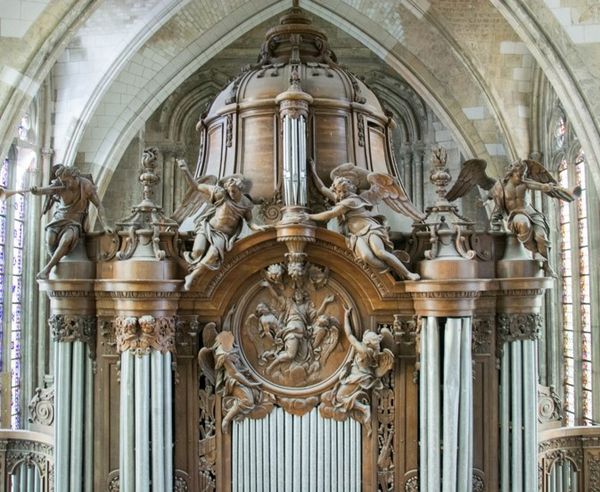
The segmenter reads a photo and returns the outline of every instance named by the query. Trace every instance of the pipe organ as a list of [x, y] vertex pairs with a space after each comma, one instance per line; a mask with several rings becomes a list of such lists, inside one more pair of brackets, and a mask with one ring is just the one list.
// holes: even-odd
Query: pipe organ
[[[145, 197], [111, 234], [86, 234], [39, 285], [49, 296], [56, 329], [56, 365], [55, 490], [144, 492], [173, 491], [475, 491], [492, 490], [529, 491], [537, 489], [535, 398], [535, 347], [542, 295], [552, 284], [535, 259], [507, 229], [478, 232], [450, 201], [445, 188], [451, 180], [442, 150], [434, 154], [431, 178], [439, 199], [421, 213], [405, 193], [390, 147], [391, 120], [369, 87], [338, 63], [324, 36], [296, 6], [268, 33], [257, 64], [248, 67], [217, 96], [199, 127], [203, 145], [195, 173], [178, 161], [190, 187], [178, 212], [167, 218], [153, 198], [159, 149], [145, 150], [140, 177]], [[382, 210], [412, 219], [412, 229], [391, 236]], [[183, 233], [178, 226], [187, 217], [195, 220], [194, 233]]]

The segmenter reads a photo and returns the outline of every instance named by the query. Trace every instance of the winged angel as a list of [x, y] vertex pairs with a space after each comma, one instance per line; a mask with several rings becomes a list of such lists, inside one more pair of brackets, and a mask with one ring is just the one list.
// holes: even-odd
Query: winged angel
[[366, 171], [350, 163], [342, 164], [331, 171], [332, 186], [328, 189], [317, 175], [314, 162], [311, 162], [313, 180], [315, 185], [324, 196], [335, 205], [329, 210], [320, 213], [308, 214], [306, 218], [317, 221], [325, 221], [338, 217], [343, 233], [347, 238], [347, 245], [357, 257], [376, 268], [386, 269], [390, 268], [404, 279], [416, 280], [420, 278], [418, 274], [410, 272], [393, 252], [393, 244], [389, 237], [389, 232], [383, 215], [376, 214], [372, 209], [382, 200], [393, 210], [417, 221], [422, 221], [426, 217], [414, 207], [400, 182], [390, 175]]
[[369, 392], [383, 388], [381, 380], [391, 369], [394, 363], [394, 354], [387, 348], [381, 348], [382, 340], [387, 345], [393, 337], [389, 331], [384, 335], [370, 330], [364, 331], [361, 342], [352, 334], [351, 317], [351, 307], [345, 306], [345, 314], [344, 329], [353, 351], [352, 355], [333, 389], [323, 394], [320, 407], [320, 413], [324, 417], [342, 421], [348, 417], [352, 417], [367, 427], [369, 435], [371, 431], [371, 414], [369, 402]]
[[270, 413], [273, 407], [272, 397], [262, 391], [260, 382], [255, 379], [242, 361], [234, 336], [230, 331], [224, 331], [217, 333], [215, 323], [208, 323], [203, 330], [203, 348], [199, 351], [198, 358], [199, 364], [208, 381], [215, 386], [215, 392], [223, 397], [224, 416], [222, 422], [222, 429], [226, 434], [230, 421], [239, 420], [246, 416], [257, 419], [265, 416]]
[[250, 183], [243, 176], [238, 174], [225, 177], [219, 180], [214, 176], [203, 176], [196, 182], [184, 160], [177, 160], [178, 166], [183, 172], [187, 180], [192, 187], [185, 196], [181, 206], [173, 216], [176, 221], [181, 222], [187, 217], [197, 215], [194, 221], [196, 234], [192, 250], [184, 255], [189, 264], [190, 272], [185, 279], [184, 289], [189, 290], [200, 274], [207, 270], [217, 270], [221, 265], [226, 251], [229, 251], [240, 234], [245, 220], [253, 231], [265, 230], [267, 227], [254, 224], [252, 217], [253, 200], [247, 195]]
[[505, 219], [507, 228], [510, 232], [514, 233], [520, 242], [539, 259], [548, 260], [548, 245], [549, 227], [544, 215], [536, 209], [528, 200], [527, 191], [532, 190], [540, 191], [551, 197], [570, 202], [580, 196], [581, 190], [578, 186], [570, 190], [560, 187], [556, 181], [546, 169], [539, 162], [532, 160], [519, 160], [510, 165], [507, 172], [503, 178], [497, 179], [490, 178], [485, 172], [487, 164], [485, 160], [473, 159], [465, 162], [455, 184], [445, 196], [449, 201], [453, 201], [463, 196], [476, 185], [488, 191], [487, 199], [494, 201], [493, 219]]

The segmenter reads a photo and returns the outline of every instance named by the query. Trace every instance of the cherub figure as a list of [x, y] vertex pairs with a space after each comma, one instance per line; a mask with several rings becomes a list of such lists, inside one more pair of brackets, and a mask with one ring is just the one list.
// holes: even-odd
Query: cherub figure
[[416, 280], [420, 278], [418, 274], [410, 272], [393, 252], [393, 244], [390, 239], [385, 217], [374, 212], [373, 208], [382, 200], [395, 211], [416, 220], [421, 220], [425, 217], [413, 206], [399, 181], [389, 175], [378, 173], [371, 173], [349, 163], [340, 165], [331, 172], [332, 184], [330, 188], [326, 187], [316, 173], [315, 164], [311, 161], [313, 183], [325, 197], [335, 205], [329, 210], [319, 213], [307, 214], [307, 219], [318, 221], [327, 221], [337, 216], [343, 233], [347, 238], [347, 244], [357, 257], [374, 267], [386, 270], [390, 268], [404, 279]]
[[581, 190], [578, 186], [570, 190], [560, 187], [552, 176], [539, 162], [532, 160], [519, 160], [510, 165], [504, 177], [500, 179], [492, 179], [485, 173], [486, 161], [479, 159], [473, 159], [465, 162], [456, 182], [446, 195], [447, 200], [452, 201], [463, 196], [476, 185], [488, 191], [487, 199], [494, 201], [493, 219], [505, 219], [507, 230], [513, 233], [521, 243], [539, 259], [548, 260], [549, 237], [549, 227], [544, 215], [540, 212], [528, 201], [527, 190], [541, 191], [551, 197], [571, 202], [580, 195]]
[[43, 212], [48, 213], [54, 205], [53, 219], [46, 227], [46, 245], [51, 256], [48, 262], [37, 275], [37, 279], [46, 279], [53, 267], [59, 263], [62, 258], [72, 252], [85, 232], [86, 221], [90, 202], [94, 204], [98, 213], [98, 220], [103, 230], [107, 233], [113, 232], [107, 227], [104, 210], [91, 176], [82, 176], [77, 168], [59, 165], [53, 167], [53, 177], [49, 187], [32, 187], [29, 191], [35, 195], [48, 195]]
[[392, 351], [386, 348], [381, 349], [382, 336], [370, 330], [364, 331], [361, 342], [352, 334], [351, 317], [352, 307], [344, 306], [345, 313], [344, 330], [354, 352], [353, 356], [347, 365], [333, 389], [323, 394], [320, 408], [320, 412], [323, 417], [342, 421], [349, 417], [353, 418], [367, 427], [369, 434], [371, 433], [370, 393], [373, 389], [377, 390], [382, 388], [381, 378], [393, 367], [394, 359]]
[[261, 418], [270, 413], [273, 407], [273, 401], [261, 388], [261, 383], [254, 378], [248, 369], [243, 363], [233, 334], [228, 331], [223, 331], [217, 334], [215, 323], [209, 323], [204, 327], [203, 336], [204, 347], [199, 351], [198, 360], [201, 368], [206, 377], [215, 387], [215, 391], [223, 397], [224, 416], [222, 422], [222, 431], [227, 434], [229, 425], [232, 420], [239, 420], [247, 416], [251, 418]]
[[189, 290], [199, 275], [208, 270], [217, 270], [221, 265], [224, 258], [225, 252], [229, 251], [240, 234], [245, 220], [253, 231], [265, 230], [268, 226], [261, 226], [254, 224], [252, 216], [252, 209], [254, 205], [251, 199], [246, 193], [250, 183], [240, 175], [232, 175], [224, 178], [217, 182], [215, 176], [208, 176], [201, 178], [197, 183], [184, 160], [178, 160], [178, 165], [193, 188], [193, 192], [187, 195], [184, 203], [176, 213], [175, 217], [184, 218], [197, 212], [203, 204], [207, 205], [195, 220], [195, 229], [196, 235], [191, 253], [186, 252], [185, 257], [188, 262], [191, 273], [186, 276], [184, 289]]

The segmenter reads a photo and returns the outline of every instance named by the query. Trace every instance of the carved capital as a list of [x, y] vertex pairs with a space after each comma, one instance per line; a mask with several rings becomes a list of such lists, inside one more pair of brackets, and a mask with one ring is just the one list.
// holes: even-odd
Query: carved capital
[[150, 315], [146, 315], [138, 318], [121, 316], [115, 319], [115, 324], [117, 351], [121, 352], [129, 350], [134, 352], [138, 357], [149, 353], [153, 349], [162, 353], [175, 352], [175, 317], [164, 317], [156, 318]]
[[28, 406], [30, 414], [29, 422], [46, 426], [50, 426], [53, 425], [54, 419], [54, 387], [46, 388], [38, 388], [35, 389], [35, 393]]
[[540, 314], [532, 313], [525, 314], [519, 313], [501, 313], [497, 315], [498, 331], [498, 340], [500, 345], [506, 342], [510, 342], [518, 340], [537, 340], [542, 323]]
[[96, 344], [96, 318], [92, 316], [68, 315], [60, 314], [52, 314], [48, 321], [53, 340], [59, 342], [68, 342], [79, 341], [88, 344], [92, 357], [95, 358]]

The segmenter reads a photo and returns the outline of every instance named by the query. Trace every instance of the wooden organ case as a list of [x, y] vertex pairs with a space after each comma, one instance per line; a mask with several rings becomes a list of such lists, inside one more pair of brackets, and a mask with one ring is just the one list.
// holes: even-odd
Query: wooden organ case
[[[518, 448], [527, 476], [532, 456], [531, 441], [536, 425], [525, 418], [518, 430], [510, 425], [519, 412], [535, 414], [535, 342], [543, 291], [551, 285], [536, 261], [509, 252], [520, 248], [505, 232], [477, 233], [444, 197], [449, 178], [442, 154], [435, 155], [432, 178], [440, 199], [422, 215], [403, 202], [398, 210], [416, 220], [411, 231], [391, 242], [387, 229], [366, 198], [387, 189], [384, 201], [402, 192], [390, 144], [390, 119], [373, 93], [359, 79], [338, 64], [324, 34], [313, 27], [300, 9], [294, 7], [268, 32], [259, 59], [223, 90], [198, 125], [202, 147], [185, 206], [169, 219], [152, 200], [157, 150], [149, 149], [142, 160], [144, 199], [118, 226], [114, 236], [87, 236], [87, 248], [96, 265], [84, 255], [68, 255], [41, 287], [49, 293], [55, 323], [73, 327], [73, 319], [86, 319], [95, 326], [95, 337], [83, 340], [95, 349], [95, 374], [89, 376], [86, 436], [94, 435], [85, 452], [94, 456], [93, 490], [150, 491], [343, 491], [442, 490], [498, 490], [499, 474], [512, 473], [510, 457], [501, 463], [500, 454]], [[243, 222], [253, 223], [252, 213], [269, 227], [239, 236]], [[80, 343], [67, 336], [58, 339], [66, 365], [73, 364], [67, 343]], [[196, 216], [196, 235], [179, 231], [182, 220]], [[317, 225], [337, 213], [341, 220], [338, 232]], [[250, 193], [258, 206], [237, 194], [246, 180], [252, 182]], [[57, 439], [57, 454], [69, 452], [69, 441]], [[205, 205], [194, 202], [193, 192], [204, 193]], [[57, 457], [57, 475], [70, 474]]]

